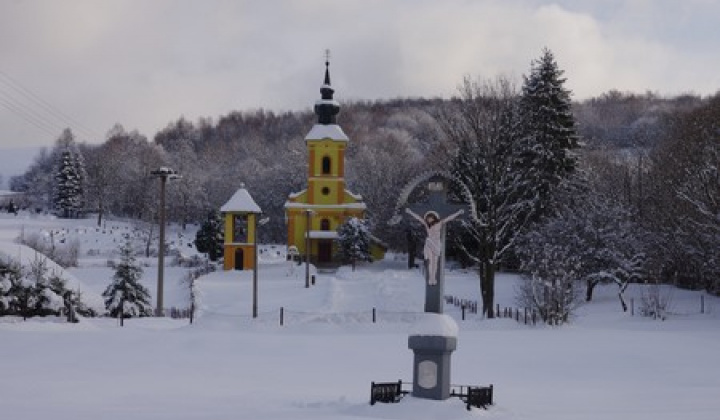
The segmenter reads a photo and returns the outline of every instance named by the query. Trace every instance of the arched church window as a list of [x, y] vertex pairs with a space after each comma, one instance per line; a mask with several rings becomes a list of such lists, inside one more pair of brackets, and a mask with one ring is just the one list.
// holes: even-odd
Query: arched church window
[[331, 158], [328, 156], [324, 156], [322, 159], [322, 175], [326, 175], [330, 174], [331, 170]]
[[321, 230], [325, 231], [329, 231], [330, 229], [330, 221], [327, 219], [322, 219], [321, 222]]

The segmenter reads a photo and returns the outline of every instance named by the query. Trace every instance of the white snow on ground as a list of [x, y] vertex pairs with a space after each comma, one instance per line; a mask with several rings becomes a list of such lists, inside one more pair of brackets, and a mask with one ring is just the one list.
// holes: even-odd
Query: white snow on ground
[[[642, 420], [717, 419], [720, 412], [720, 377], [716, 369], [720, 345], [720, 299], [704, 296], [704, 313], [700, 313], [701, 293], [667, 288], [665, 294], [671, 297], [671, 313], [665, 322], [637, 316], [643, 286], [633, 284], [625, 295], [635, 303], [635, 317], [621, 311], [614, 286], [599, 287], [593, 302], [582, 307], [572, 325], [556, 328], [525, 325], [509, 319], [486, 320], [469, 313], [463, 322], [459, 308], [448, 304], [445, 311], [458, 324], [458, 347], [452, 358], [452, 383], [462, 385], [495, 385], [495, 406], [468, 411], [457, 397], [439, 402], [406, 397], [399, 403], [369, 405], [370, 381], [412, 381], [412, 353], [407, 346], [408, 333], [422, 316], [424, 286], [419, 272], [405, 270], [403, 259], [392, 255], [382, 262], [331, 273], [316, 273], [316, 285], [305, 289], [304, 266], [291, 267], [284, 259], [284, 246], [264, 247], [258, 273], [259, 318], [252, 319], [252, 272], [217, 272], [198, 279], [201, 299], [197, 322], [161, 318], [127, 319], [123, 328], [109, 318], [84, 319], [76, 325], [54, 318], [23, 320], [0, 317], [0, 418], [32, 420], [126, 419], [413, 419], [530, 419], [534, 420], [621, 419]], [[106, 263], [127, 225], [117, 221], [98, 231], [93, 220], [65, 221], [39, 216], [0, 216], [0, 250], [10, 255], [31, 253], [11, 242], [22, 232], [65, 229], [63, 234], [81, 241], [81, 267], [67, 271], [87, 295], [99, 295], [113, 276]], [[446, 293], [474, 301], [478, 295], [478, 279], [472, 271], [454, 270], [447, 273]], [[187, 307], [187, 292], [180, 281], [187, 269], [168, 266], [165, 271], [165, 300], [168, 306]], [[502, 273], [497, 280], [497, 303], [512, 307], [517, 276]], [[158, 266], [149, 257], [143, 280], [154, 294]], [[195, 235], [187, 233], [182, 238], [171, 236], [183, 250]], [[371, 322], [374, 307], [377, 323]]]

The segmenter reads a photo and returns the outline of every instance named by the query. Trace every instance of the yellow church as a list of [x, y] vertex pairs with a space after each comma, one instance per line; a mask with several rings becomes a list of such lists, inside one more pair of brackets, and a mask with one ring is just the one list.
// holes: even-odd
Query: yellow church
[[[296, 247], [301, 256], [309, 255], [310, 261], [319, 267], [339, 265], [335, 259], [336, 249], [337, 228], [351, 217], [364, 218], [366, 207], [361, 196], [354, 194], [346, 189], [344, 174], [345, 151], [349, 140], [347, 136], [336, 122], [336, 117], [340, 110], [339, 103], [333, 99], [334, 91], [330, 85], [329, 64], [326, 60], [324, 83], [320, 88], [321, 98], [313, 107], [318, 119], [305, 138], [308, 151], [308, 180], [306, 189], [289, 195], [285, 207], [288, 230], [288, 247]], [[374, 259], [382, 259], [385, 249], [375, 244], [370, 248]]]

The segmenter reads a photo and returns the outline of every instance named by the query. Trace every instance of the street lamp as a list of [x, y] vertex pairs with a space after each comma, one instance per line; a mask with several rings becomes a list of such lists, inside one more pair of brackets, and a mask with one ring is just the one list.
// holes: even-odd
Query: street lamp
[[311, 223], [311, 216], [314, 212], [309, 209], [305, 209], [306, 217], [305, 247], [306, 255], [306, 263], [305, 288], [309, 288], [310, 284], [310, 276], [309, 272], [310, 258], [310, 251], [311, 243], [310, 239]]
[[167, 167], [161, 167], [150, 172], [152, 176], [160, 178], [161, 183], [160, 200], [159, 243], [157, 293], [156, 316], [163, 316], [163, 285], [164, 265], [165, 243], [165, 201], [166, 183], [168, 179], [177, 179], [182, 177], [175, 171]]
[[254, 259], [253, 282], [253, 306], [252, 310], [253, 314], [253, 318], [257, 318], [258, 314], [258, 231], [257, 227], [265, 225], [269, 221], [269, 217], [264, 218], [258, 221], [259, 213], [254, 218], [255, 223], [254, 236]]

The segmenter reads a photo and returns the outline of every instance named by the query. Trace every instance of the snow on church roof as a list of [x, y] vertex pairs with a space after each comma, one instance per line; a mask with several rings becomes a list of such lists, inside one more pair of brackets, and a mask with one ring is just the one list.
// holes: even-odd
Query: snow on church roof
[[230, 199], [230, 200], [221, 207], [220, 211], [224, 213], [233, 212], [261, 213], [262, 211], [246, 189], [241, 187], [235, 193]]
[[306, 134], [305, 140], [321, 140], [327, 138], [338, 141], [348, 141], [349, 139], [340, 126], [336, 124], [315, 124], [307, 135]]

